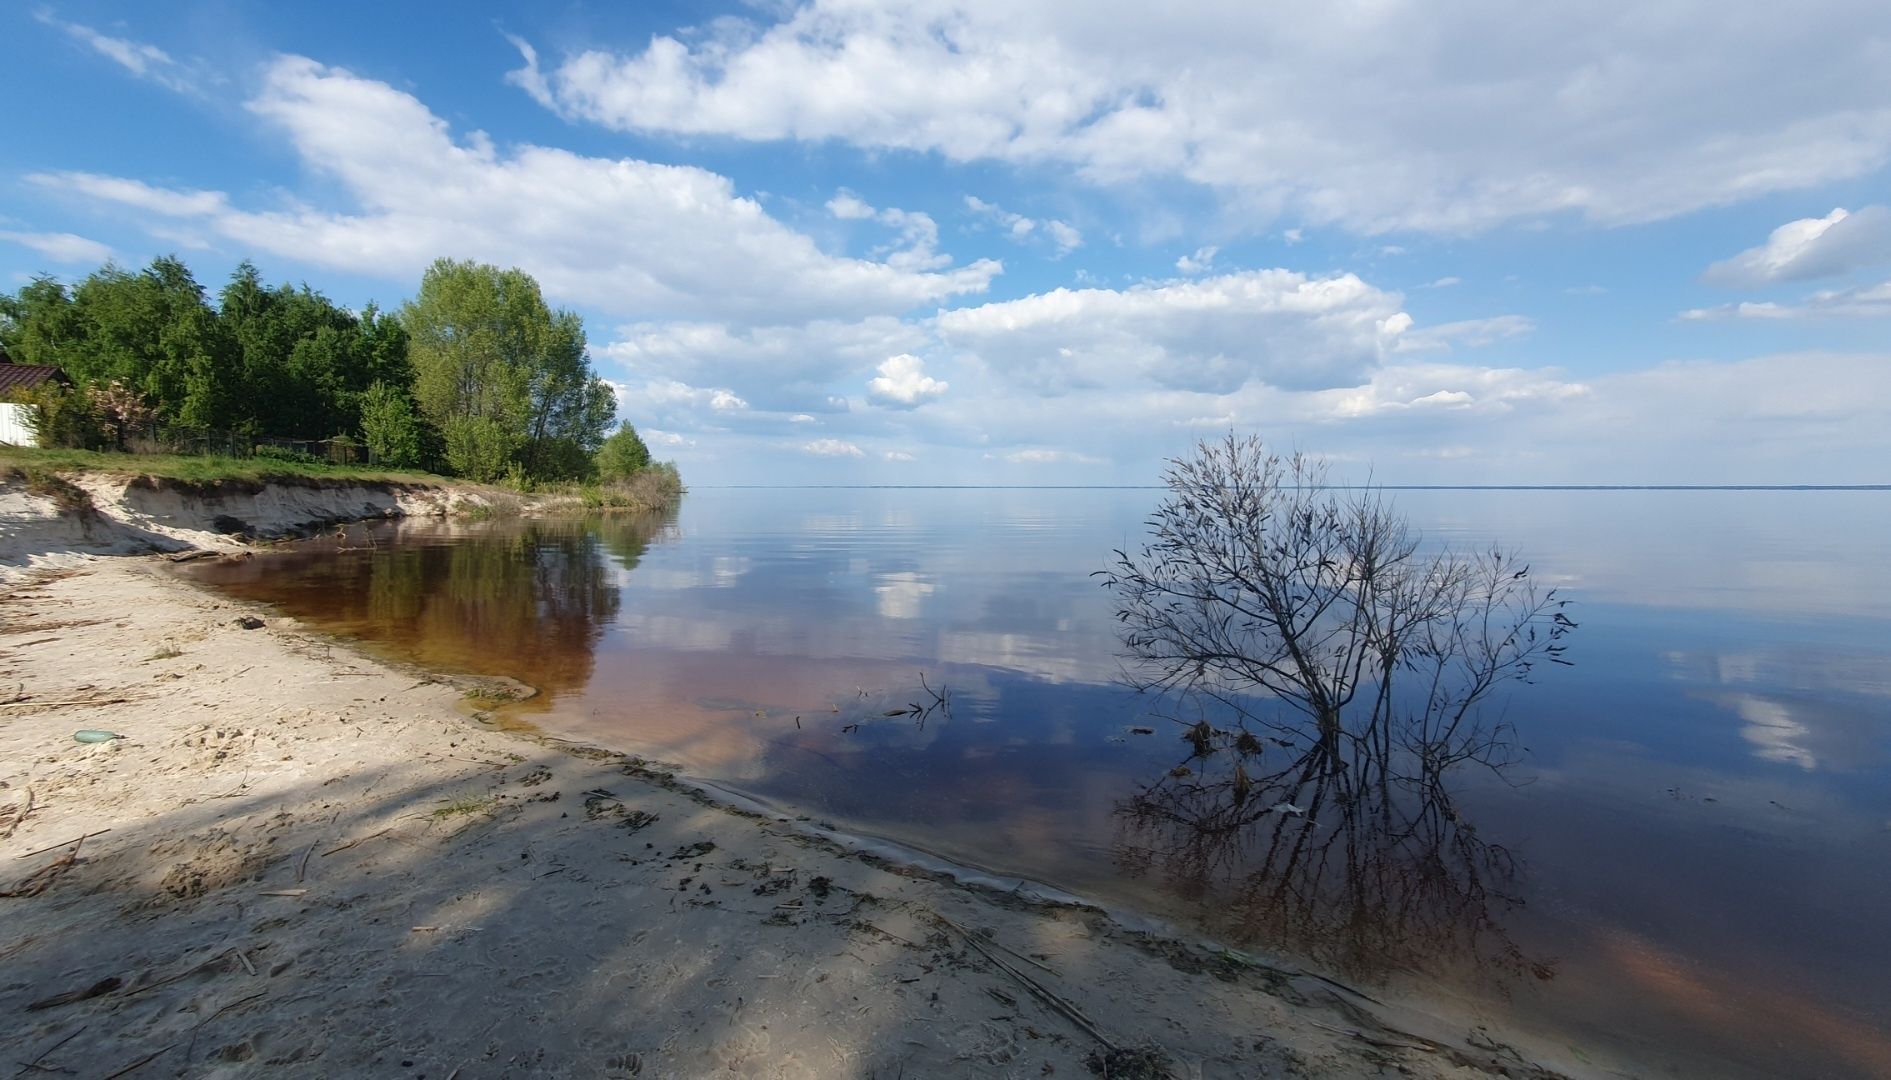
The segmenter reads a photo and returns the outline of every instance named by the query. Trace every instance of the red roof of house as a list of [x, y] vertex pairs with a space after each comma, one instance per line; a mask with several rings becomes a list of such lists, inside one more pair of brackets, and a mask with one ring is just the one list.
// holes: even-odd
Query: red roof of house
[[16, 391], [33, 389], [49, 381], [70, 385], [71, 381], [60, 368], [55, 366], [0, 363], [0, 397], [5, 397]]

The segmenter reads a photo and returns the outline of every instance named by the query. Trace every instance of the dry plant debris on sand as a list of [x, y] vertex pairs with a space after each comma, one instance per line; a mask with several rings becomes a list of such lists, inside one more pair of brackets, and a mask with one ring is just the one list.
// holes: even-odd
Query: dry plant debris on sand
[[[0, 694], [19, 706], [0, 715], [0, 1052], [18, 1075], [527, 1077], [532, 1076], [762, 1077], [1542, 1075], [1515, 1053], [1467, 1049], [1378, 1026], [1338, 989], [1262, 967], [1219, 964], [1207, 950], [1128, 932], [1096, 909], [1029, 903], [851, 853], [791, 822], [716, 807], [666, 773], [623, 756], [483, 729], [456, 710], [462, 688], [330, 647], [270, 614], [261, 633], [234, 624], [246, 612], [172, 577], [159, 560], [114, 559], [13, 581], [0, 605]], [[87, 746], [71, 737], [79, 726], [126, 736]]]

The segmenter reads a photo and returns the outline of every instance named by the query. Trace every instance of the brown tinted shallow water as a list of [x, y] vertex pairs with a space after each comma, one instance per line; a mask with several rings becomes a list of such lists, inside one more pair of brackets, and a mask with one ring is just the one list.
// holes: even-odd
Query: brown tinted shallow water
[[793, 811], [1194, 927], [1241, 948], [1301, 958], [1371, 985], [1468, 1003], [1576, 1046], [1622, 1051], [1657, 1075], [1891, 1076], [1891, 921], [1883, 918], [1891, 863], [1891, 576], [1882, 556], [1891, 499], [1885, 491], [1412, 491], [1395, 498], [1439, 542], [1514, 546], [1575, 603], [1574, 665], [1510, 690], [1494, 707], [1515, 730], [1511, 766], [1455, 768], [1437, 784], [1414, 783], [1398, 761], [1360, 762], [1357, 779], [1245, 789], [1191, 757], [1166, 706], [1125, 689], [1111, 595], [1088, 575], [1137, 541], [1159, 491], [1140, 490], [754, 489], [694, 491], [675, 518], [366, 527], [252, 560], [194, 568], [200, 580], [427, 667], [514, 677], [543, 691], [519, 710], [546, 729], [650, 755]]

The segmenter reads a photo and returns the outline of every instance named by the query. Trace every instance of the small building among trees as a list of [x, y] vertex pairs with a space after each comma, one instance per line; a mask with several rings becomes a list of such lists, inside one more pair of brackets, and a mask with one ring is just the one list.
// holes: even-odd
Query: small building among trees
[[38, 445], [27, 412], [35, 407], [19, 400], [50, 384], [72, 387], [72, 381], [63, 370], [55, 366], [14, 363], [4, 349], [0, 347], [0, 444], [27, 446]]

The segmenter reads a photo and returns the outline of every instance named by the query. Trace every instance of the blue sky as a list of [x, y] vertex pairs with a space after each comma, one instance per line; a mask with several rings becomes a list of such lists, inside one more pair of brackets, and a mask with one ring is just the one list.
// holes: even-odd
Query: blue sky
[[0, 90], [14, 103], [0, 147], [0, 286], [178, 253], [213, 291], [245, 257], [273, 280], [305, 281], [346, 304], [399, 305], [437, 255], [522, 266], [587, 322], [596, 367], [619, 389], [620, 411], [696, 483], [1145, 483], [1194, 440], [1235, 427], [1394, 483], [1891, 482], [1891, 63], [1891, 6], [1823, 0], [1786, 6], [1596, 1], [1577, 12], [1521, 12], [1506, 4], [1340, 3], [1311, 11], [1244, 4], [830, 2], [730, 5], [21, 4], [0, 13]]

